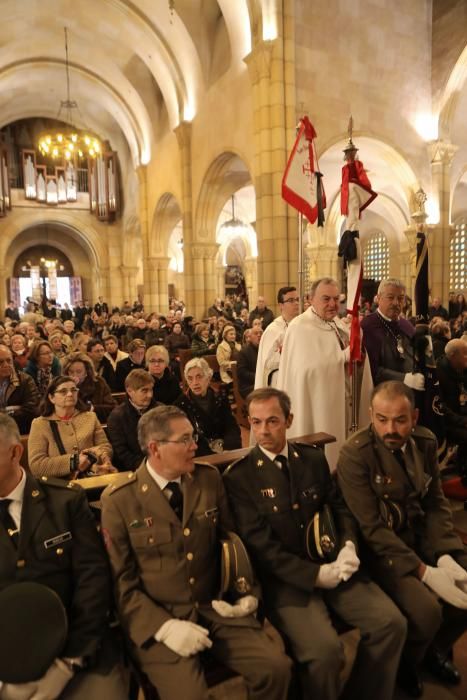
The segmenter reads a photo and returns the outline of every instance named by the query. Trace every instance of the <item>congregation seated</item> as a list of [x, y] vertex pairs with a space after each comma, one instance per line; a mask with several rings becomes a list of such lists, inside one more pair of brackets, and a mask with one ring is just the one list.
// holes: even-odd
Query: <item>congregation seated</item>
[[169, 355], [167, 349], [160, 345], [153, 345], [146, 352], [146, 367], [154, 380], [154, 396], [157, 401], [164, 404], [173, 404], [181, 393], [180, 385], [177, 379], [170, 370], [169, 363]]
[[105, 424], [109, 414], [116, 405], [109, 386], [103, 378], [97, 375], [93, 364], [90, 358], [84, 353], [75, 352], [68, 355], [63, 362], [63, 374], [72, 377], [76, 384], [79, 390], [79, 397], [88, 408], [95, 412], [100, 422]]
[[142, 369], [135, 369], [128, 374], [125, 380], [126, 399], [113, 409], [108, 418], [107, 427], [107, 433], [113, 449], [113, 464], [119, 471], [135, 470], [143, 460], [144, 456], [138, 441], [137, 427], [141, 415], [158, 404], [153, 395], [154, 379], [150, 373]]
[[431, 330], [434, 360], [437, 360], [444, 356], [445, 348], [451, 337], [450, 327], [448, 322], [440, 320], [438, 320], [432, 323]]
[[112, 449], [94, 411], [89, 411], [84, 403], [79, 397], [79, 391], [72, 377], [63, 375], [52, 380], [40, 405], [40, 416], [32, 421], [28, 445], [29, 465], [32, 473], [36, 476], [49, 476], [68, 478], [90, 471], [97, 473], [107, 473], [114, 470], [111, 462], [112, 456]]
[[208, 455], [226, 450], [233, 450], [241, 447], [241, 436], [239, 427], [231, 411], [229, 401], [223, 392], [215, 392], [210, 386], [210, 382], [213, 372], [207, 363], [203, 358], [194, 358], [185, 365], [184, 374], [189, 389], [174, 402], [187, 416], [193, 426], [193, 430], [197, 435], [197, 445], [196, 456]]
[[63, 341], [63, 332], [60, 330], [54, 330], [48, 337], [48, 339], [55, 356], [60, 360], [61, 362], [68, 352], [68, 347]]
[[37, 386], [41, 399], [45, 394], [51, 380], [61, 374], [61, 365], [59, 360], [54, 354], [49, 342], [44, 340], [39, 340], [34, 342], [30, 349], [28, 361], [23, 371], [31, 376]]
[[25, 434], [29, 433], [32, 420], [37, 416], [40, 397], [36, 385], [30, 376], [15, 369], [12, 354], [10, 349], [4, 345], [0, 345], [0, 409], [6, 412], [14, 419], [17, 424], [21, 434]]
[[72, 352], [78, 352], [87, 353], [87, 347], [88, 343], [91, 338], [90, 335], [81, 331], [79, 331], [74, 333], [72, 340], [72, 344], [71, 349]]
[[144, 342], [140, 339], [134, 339], [127, 345], [128, 357], [118, 362], [115, 373], [116, 379], [116, 386], [115, 391], [121, 392], [125, 390], [125, 380], [128, 374], [134, 369], [145, 369], [144, 360], [146, 347]]
[[201, 357], [205, 355], [212, 354], [215, 352], [216, 345], [213, 338], [211, 337], [208, 324], [204, 323], [198, 323], [195, 328], [195, 332], [192, 338], [191, 349], [193, 357]]
[[231, 362], [236, 361], [237, 356], [241, 349], [241, 345], [236, 340], [236, 329], [230, 324], [223, 327], [222, 334], [222, 339], [216, 350], [216, 355], [220, 370], [220, 375], [221, 379], [224, 384], [232, 384]]
[[144, 338], [147, 348], [151, 347], [155, 345], [163, 345], [166, 337], [165, 331], [161, 327], [160, 319], [154, 316], [150, 320]]

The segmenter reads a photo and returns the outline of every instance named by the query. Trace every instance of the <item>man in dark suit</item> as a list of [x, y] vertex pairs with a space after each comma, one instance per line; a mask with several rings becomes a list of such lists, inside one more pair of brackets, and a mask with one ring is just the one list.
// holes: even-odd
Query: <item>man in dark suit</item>
[[458, 445], [457, 458], [458, 468], [463, 477], [464, 482], [467, 486], [467, 342], [459, 337], [448, 342], [445, 347], [445, 355], [437, 361], [437, 372], [439, 381], [440, 395], [443, 402], [444, 419], [448, 439], [453, 443]]
[[[353, 518], [338, 496], [323, 451], [312, 446], [286, 441], [286, 431], [293, 421], [288, 394], [272, 387], [252, 391], [247, 400], [250, 423], [257, 445], [246, 457], [233, 464], [225, 473], [224, 480], [238, 531], [248, 549], [262, 586], [267, 616], [285, 637], [293, 656], [300, 665], [303, 697], [336, 700], [341, 690], [339, 672], [343, 665], [342, 646], [329, 618], [328, 607], [349, 624], [360, 629], [361, 639], [357, 656], [345, 693], [350, 698], [392, 700], [400, 653], [405, 640], [406, 624], [398, 609], [376, 585], [358, 573], [359, 560], [356, 554], [356, 526]], [[330, 527], [315, 540], [313, 534], [325, 512], [331, 512], [336, 528]], [[316, 551], [307, 548], [306, 534], [310, 525]]]
[[409, 387], [418, 391], [423, 391], [425, 387], [425, 379], [421, 373], [414, 373], [414, 353], [412, 339], [415, 334], [415, 329], [410, 322], [401, 317], [402, 310], [405, 299], [405, 286], [397, 279], [387, 279], [380, 282], [377, 295], [378, 309], [361, 320], [361, 325], [363, 336], [363, 343], [368, 355], [374, 386], [383, 381], [394, 380], [402, 381]]
[[155, 687], [161, 700], [206, 700], [207, 690], [199, 655], [206, 648], [217, 658], [244, 677], [250, 700], [285, 700], [290, 676], [290, 661], [268, 638], [253, 615], [258, 600], [251, 595], [246, 595], [232, 605], [216, 600], [219, 590], [219, 539], [223, 531], [233, 529], [221, 478], [216, 468], [194, 461], [196, 445], [192, 425], [181, 410], [173, 406], [159, 406], [144, 414], [139, 421], [138, 430], [140, 445], [148, 456], [136, 472], [120, 484], [105, 491], [102, 500], [102, 524], [115, 580], [117, 603], [123, 627], [131, 641], [130, 651]]
[[263, 331], [260, 327], [256, 326], [250, 330], [247, 342], [242, 348], [238, 354], [237, 359], [237, 375], [239, 387], [239, 392], [244, 399], [254, 388], [259, 345]]
[[127, 395], [124, 401], [113, 409], [107, 419], [107, 433], [113, 449], [113, 463], [120, 471], [135, 470], [141, 463], [144, 458], [144, 454], [139, 445], [137, 429], [139, 419], [147, 411], [160, 404], [153, 399], [154, 378], [147, 370], [135, 369], [128, 374], [125, 380], [125, 390]]
[[[44, 477], [38, 481], [20, 467], [22, 449], [16, 423], [9, 417], [0, 413], [0, 589], [5, 588], [19, 582], [32, 581], [43, 584], [56, 592], [65, 607], [68, 617], [68, 630], [66, 642], [61, 657], [53, 660], [43, 678], [27, 684], [15, 685], [4, 684], [0, 692], [2, 699], [34, 697], [73, 700], [83, 697], [125, 700], [127, 695], [118, 665], [118, 654], [112, 647], [107, 627], [107, 619], [110, 602], [110, 580], [106, 556], [83, 490], [77, 486], [72, 487], [61, 480]], [[24, 639], [24, 655], [35, 653]]]
[[338, 482], [346, 502], [358, 522], [366, 546], [362, 554], [379, 584], [397, 604], [408, 620], [408, 635], [401, 668], [401, 682], [413, 697], [419, 697], [424, 690], [418, 674], [418, 666], [425, 659], [429, 670], [446, 682], [459, 683], [460, 677], [449, 657], [452, 645], [467, 627], [467, 555], [459, 537], [454, 533], [450, 508], [441, 488], [435, 436], [427, 428], [416, 426], [418, 414], [412, 392], [403, 382], [390, 381], [378, 385], [374, 390], [371, 403], [371, 424], [351, 437], [341, 450], [337, 468]]

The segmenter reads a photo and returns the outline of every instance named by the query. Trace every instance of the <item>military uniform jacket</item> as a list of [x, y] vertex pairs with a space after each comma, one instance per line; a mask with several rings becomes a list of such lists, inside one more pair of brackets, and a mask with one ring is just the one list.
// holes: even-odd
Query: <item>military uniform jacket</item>
[[237, 530], [248, 549], [261, 584], [266, 606], [273, 607], [292, 605], [305, 606], [314, 588], [317, 575], [322, 561], [312, 561], [307, 557], [305, 545], [306, 525], [317, 511], [327, 504], [331, 507], [340, 539], [337, 550], [348, 538], [356, 542], [356, 532], [353, 519], [343, 503], [338, 498], [323, 451], [313, 446], [289, 442], [289, 461], [290, 480], [257, 446], [244, 458], [234, 463], [223, 475]]
[[32, 581], [48, 586], [58, 594], [67, 610], [69, 627], [67, 642], [63, 655], [69, 657], [84, 657], [91, 659], [95, 654], [106, 629], [106, 623], [110, 601], [110, 574], [106, 555], [83, 490], [79, 486], [67, 485], [61, 480], [44, 477], [37, 480], [27, 473], [22, 510], [18, 548], [14, 546], [4, 529], [0, 527], [0, 589], [4, 588], [16, 582]]
[[[405, 452], [405, 468], [399, 463], [394, 455], [377, 437], [370, 426], [353, 435], [342, 448], [337, 468], [338, 483], [346, 502], [359, 524], [374, 569], [382, 576], [401, 577], [415, 572], [421, 562], [435, 566], [439, 556], [448, 553], [463, 566], [467, 566], [467, 559], [462, 543], [453, 530], [451, 512], [441, 488], [437, 456], [437, 443], [434, 435], [427, 429], [417, 425], [408, 441]], [[393, 510], [399, 525], [391, 526], [386, 519], [387, 505]]]
[[[402, 317], [398, 322], [386, 321], [378, 312], [374, 312], [362, 319], [361, 326], [363, 334], [363, 344], [368, 355], [373, 381], [375, 385], [385, 381], [392, 380], [403, 381], [405, 374], [414, 371], [414, 352], [412, 344], [412, 338], [415, 334], [415, 330], [411, 323]], [[403, 350], [402, 354], [397, 350], [398, 343], [397, 338], [399, 338], [399, 345]]]
[[[200, 613], [224, 624], [242, 624], [248, 626], [257, 623], [252, 617], [237, 621], [221, 618], [212, 610], [211, 601], [218, 597], [220, 564], [219, 557], [219, 536], [223, 530], [232, 530], [232, 523], [221, 478], [216, 468], [206, 464], [196, 464], [194, 473], [182, 476], [182, 490], [184, 497], [184, 514], [181, 522], [171, 507], [166, 497], [149, 473], [144, 462], [136, 472], [122, 479], [121, 484], [107, 488], [103, 495], [102, 525], [116, 585], [117, 604], [122, 623], [132, 641], [139, 647], [152, 642], [155, 634], [164, 622], [174, 617], [196, 621]], [[154, 661], [171, 662], [180, 658], [161, 642], [154, 645]]]

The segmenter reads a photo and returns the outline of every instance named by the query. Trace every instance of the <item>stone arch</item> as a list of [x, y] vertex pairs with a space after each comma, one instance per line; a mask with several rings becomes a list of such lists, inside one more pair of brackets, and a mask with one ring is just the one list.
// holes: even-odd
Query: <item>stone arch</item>
[[218, 156], [207, 169], [202, 181], [198, 198], [194, 220], [195, 241], [212, 244], [215, 240], [217, 221], [226, 201], [236, 192], [245, 186], [252, 183], [251, 171], [244, 158], [232, 151], [227, 151]]
[[[3, 261], [3, 277], [11, 276], [16, 258], [29, 247], [46, 243], [65, 253], [72, 260], [75, 275], [81, 276], [83, 284], [83, 294], [94, 299], [101, 293], [105, 294], [107, 290], [101, 287], [106, 284], [104, 271], [107, 267], [107, 254], [104, 233], [99, 237], [99, 231], [88, 223], [84, 223], [71, 213], [55, 210], [48, 210], [39, 218], [36, 210], [31, 208], [30, 212], [13, 213], [4, 223], [0, 245], [0, 257]], [[1, 288], [0, 296], [5, 292]]]
[[174, 228], [183, 217], [183, 213], [178, 201], [174, 194], [167, 192], [160, 196], [154, 211], [149, 244], [150, 251], [149, 252], [150, 257], [154, 257], [167, 256], [168, 252], [169, 238]]
[[461, 53], [454, 66], [447, 81], [439, 103], [439, 136], [444, 139], [450, 140], [452, 135], [451, 132], [454, 115], [456, 111], [467, 80], [467, 44]]

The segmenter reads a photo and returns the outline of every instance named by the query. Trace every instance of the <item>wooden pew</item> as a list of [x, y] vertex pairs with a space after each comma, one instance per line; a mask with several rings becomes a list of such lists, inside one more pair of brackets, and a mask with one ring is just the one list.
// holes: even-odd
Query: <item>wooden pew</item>
[[249, 429], [250, 427], [248, 419], [248, 414], [245, 400], [241, 395], [239, 391], [238, 385], [237, 362], [232, 360], [231, 364], [232, 380], [232, 385], [234, 400], [234, 405], [232, 408], [235, 418], [239, 426]]
[[[227, 466], [233, 462], [246, 456], [252, 448], [252, 446], [247, 447], [216, 454], [209, 455], [197, 458], [197, 461], [206, 462], [217, 467], [222, 473]], [[335, 442], [336, 438], [329, 434], [323, 432], [319, 432], [292, 439], [295, 442], [303, 442], [309, 444], [315, 445], [322, 448], [327, 444]]]

